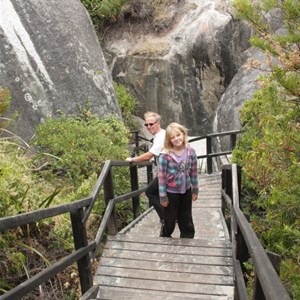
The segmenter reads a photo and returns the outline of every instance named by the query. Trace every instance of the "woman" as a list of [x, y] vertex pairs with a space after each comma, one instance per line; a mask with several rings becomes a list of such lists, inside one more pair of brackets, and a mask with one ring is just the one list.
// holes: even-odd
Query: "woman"
[[198, 195], [197, 157], [194, 149], [188, 145], [188, 140], [187, 129], [178, 123], [171, 123], [166, 129], [166, 134], [164, 144], [164, 148], [159, 157], [159, 169], [158, 173], [159, 179], [159, 186], [160, 202], [164, 209], [164, 220], [160, 236], [170, 238], [175, 228], [176, 219], [179, 227], [181, 238], [193, 238], [195, 233], [192, 215], [192, 201], [197, 200]]

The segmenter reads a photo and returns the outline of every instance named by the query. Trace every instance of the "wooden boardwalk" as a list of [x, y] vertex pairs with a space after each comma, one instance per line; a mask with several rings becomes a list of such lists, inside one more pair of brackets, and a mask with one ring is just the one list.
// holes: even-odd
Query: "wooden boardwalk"
[[99, 286], [96, 299], [160, 300], [179, 299], [204, 299], [209, 300], [234, 299], [232, 255], [231, 244], [221, 209], [221, 174], [200, 175], [200, 188], [199, 199], [193, 203], [193, 215], [196, 232], [194, 239], [180, 239], [177, 227], [172, 238], [159, 238], [160, 226], [158, 218], [153, 208], [146, 212], [138, 222], [134, 222], [124, 230], [115, 236], [109, 236], [101, 260], [94, 277], [94, 284]]

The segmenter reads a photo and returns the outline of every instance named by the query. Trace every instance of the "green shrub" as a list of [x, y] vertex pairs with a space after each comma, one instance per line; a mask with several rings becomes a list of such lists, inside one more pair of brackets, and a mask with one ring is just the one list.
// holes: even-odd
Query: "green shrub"
[[138, 126], [133, 119], [132, 116], [135, 115], [136, 110], [137, 100], [128, 91], [124, 85], [114, 82], [114, 85], [118, 101], [119, 106], [121, 111], [123, 120], [127, 127], [131, 129], [137, 129]]
[[4, 88], [0, 87], [0, 116], [2, 116], [4, 112], [8, 109], [10, 102], [11, 98], [9, 90], [6, 88]]
[[[11, 143], [7, 143], [3, 139], [0, 145], [0, 192], [1, 196], [0, 207], [0, 218], [4, 217], [17, 215], [39, 209], [42, 204], [48, 199], [53, 199], [57, 194], [57, 189], [48, 182], [37, 176], [32, 171], [32, 166], [30, 157], [27, 152]], [[42, 221], [20, 227], [13, 230], [9, 230], [1, 233], [0, 238], [0, 295], [4, 292], [10, 289], [20, 280], [24, 277], [30, 265], [34, 269], [33, 265], [38, 264], [39, 269], [43, 260], [50, 255], [46, 244], [47, 250], [44, 251], [44, 257], [41, 255], [42, 243], [51, 244], [50, 238], [43, 235], [51, 225], [51, 221], [46, 222]], [[35, 254], [39, 257], [38, 259]]]
[[[64, 117], [57, 119], [50, 119], [38, 126], [37, 137], [35, 141], [36, 151], [33, 161], [28, 153], [9, 143], [0, 142], [0, 191], [1, 195], [0, 208], [0, 217], [4, 217], [77, 200], [89, 196], [92, 192], [103, 163], [106, 159], [121, 160], [128, 156], [127, 150], [128, 132], [121, 121], [111, 116], [100, 119], [97, 116], [90, 114], [85, 108], [78, 117]], [[32, 267], [38, 269], [46, 265], [48, 261], [55, 261], [60, 256], [74, 248], [69, 214], [34, 223], [16, 230], [3, 232], [0, 237], [0, 246], [3, 250], [0, 254], [0, 295], [23, 280], [24, 276]], [[101, 192], [87, 224], [90, 239], [94, 238], [100, 224], [105, 207], [103, 199], [103, 192]], [[129, 172], [127, 168], [113, 170], [113, 175], [116, 195], [129, 190]], [[120, 226], [126, 224], [131, 208], [131, 202], [120, 204], [116, 209]], [[56, 293], [70, 294], [75, 293], [78, 286], [78, 282], [67, 289], [56, 291]], [[67, 277], [58, 279], [62, 283], [67, 280], [66, 285], [71, 278]], [[53, 279], [55, 285], [57, 279]]]
[[104, 22], [113, 22], [116, 20], [117, 16], [120, 11], [126, 0], [81, 0], [82, 4], [84, 5], [88, 12], [93, 22], [93, 23], [97, 30], [99, 30]]
[[[299, 31], [300, 19], [300, 1], [275, 1], [263, 0], [254, 2], [246, 0], [233, 0], [233, 5], [236, 15], [246, 20], [253, 26], [257, 33], [251, 40], [251, 44], [265, 53], [268, 72], [257, 81], [262, 85], [260, 89], [253, 95], [253, 99], [246, 102], [241, 110], [241, 119], [243, 126], [243, 134], [233, 154], [233, 160], [243, 167], [243, 192], [246, 196], [243, 200], [243, 205], [251, 215], [252, 225], [264, 245], [267, 249], [280, 255], [282, 259], [282, 268], [281, 277], [291, 295], [297, 300], [300, 295], [300, 269], [299, 265], [300, 241], [300, 224], [299, 220], [300, 206], [300, 101], [300, 57], [299, 53], [300, 37]], [[281, 35], [274, 34], [266, 22], [265, 15], [272, 9], [281, 10], [284, 21], [285, 34]], [[261, 63], [250, 60], [247, 66], [262, 68]]]
[[66, 116], [56, 119], [49, 119], [44, 123], [38, 126], [34, 143], [37, 148], [37, 154], [36, 158], [39, 165], [44, 165], [44, 170], [49, 175], [66, 179], [71, 184], [75, 186], [79, 186], [83, 180], [87, 178], [94, 173], [100, 174], [102, 164], [106, 159], [115, 160], [122, 160], [127, 156], [128, 132], [123, 123], [116, 118], [110, 116], [102, 119], [92, 115], [87, 120]]

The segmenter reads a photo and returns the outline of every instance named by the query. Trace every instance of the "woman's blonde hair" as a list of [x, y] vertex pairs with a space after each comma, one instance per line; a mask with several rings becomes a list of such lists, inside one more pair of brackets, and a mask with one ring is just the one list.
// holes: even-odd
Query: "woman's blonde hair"
[[166, 129], [166, 133], [164, 143], [164, 150], [167, 152], [169, 152], [173, 150], [173, 146], [171, 142], [171, 134], [175, 132], [182, 133], [184, 137], [184, 142], [185, 148], [188, 144], [188, 129], [178, 123], [174, 122], [168, 125]]

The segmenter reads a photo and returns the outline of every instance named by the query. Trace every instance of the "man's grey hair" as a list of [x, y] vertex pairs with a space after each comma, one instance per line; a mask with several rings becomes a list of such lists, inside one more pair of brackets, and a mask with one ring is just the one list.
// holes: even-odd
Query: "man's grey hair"
[[149, 111], [144, 114], [144, 119], [149, 118], [153, 118], [157, 121], [160, 121], [161, 120], [161, 116], [158, 114], [154, 112]]

